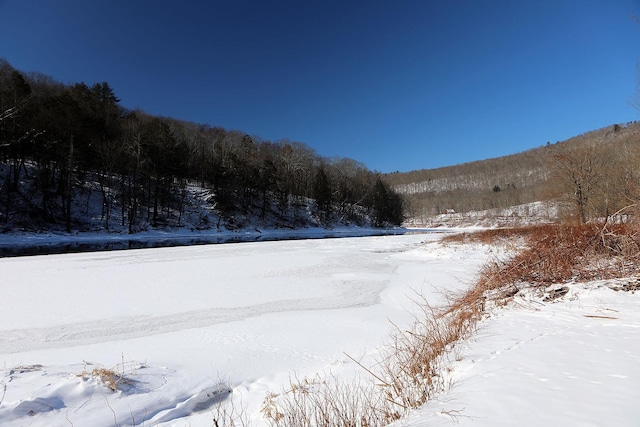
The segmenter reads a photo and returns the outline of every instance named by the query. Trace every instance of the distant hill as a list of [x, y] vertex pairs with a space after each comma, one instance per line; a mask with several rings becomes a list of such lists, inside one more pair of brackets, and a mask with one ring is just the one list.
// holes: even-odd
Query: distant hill
[[424, 169], [403, 173], [397, 172], [384, 175], [384, 180], [397, 192], [405, 196], [408, 217], [415, 223], [428, 223], [436, 216], [454, 212], [459, 213], [500, 209], [537, 202], [557, 200], [560, 190], [558, 186], [553, 180], [554, 158], [582, 147], [599, 147], [613, 154], [622, 147], [632, 146], [640, 141], [640, 122], [631, 122], [626, 124], [616, 124], [600, 129], [588, 132], [561, 142], [553, 143], [512, 155], [434, 169]]

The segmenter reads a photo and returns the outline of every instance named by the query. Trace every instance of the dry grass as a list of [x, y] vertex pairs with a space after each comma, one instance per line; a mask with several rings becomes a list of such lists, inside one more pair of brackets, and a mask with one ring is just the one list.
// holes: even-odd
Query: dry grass
[[83, 370], [80, 374], [76, 375], [84, 380], [94, 379], [108, 388], [111, 392], [122, 391], [134, 385], [134, 381], [129, 377], [142, 365], [132, 362], [125, 362], [124, 357], [122, 361], [112, 368], [107, 368], [100, 365], [95, 365], [95, 366], [88, 362], [84, 362], [84, 366]]
[[387, 398], [404, 411], [424, 405], [435, 395], [450, 387], [449, 379], [444, 375], [449, 361], [448, 357], [453, 353], [457, 342], [470, 335], [482, 314], [483, 306], [476, 304], [465, 304], [460, 302], [463, 296], [454, 300], [456, 307], [433, 308], [423, 296], [416, 302], [420, 310], [411, 328], [407, 330], [397, 329], [389, 344], [383, 352], [382, 362], [377, 365], [377, 377], [381, 380], [380, 385]]
[[84, 379], [94, 378], [95, 379], [107, 387], [110, 391], [115, 392], [121, 389], [122, 385], [130, 385], [130, 381], [123, 373], [117, 372], [113, 369], [109, 369], [104, 367], [95, 367], [90, 370], [85, 370], [78, 375], [80, 377]]
[[444, 236], [441, 241], [444, 243], [471, 243], [494, 244], [500, 244], [508, 241], [512, 242], [517, 238], [526, 238], [536, 232], [537, 226], [524, 226], [526, 227], [502, 228], [495, 228], [478, 231], [453, 234]]
[[473, 242], [487, 244], [508, 244], [518, 247], [513, 257], [505, 261], [494, 261], [489, 263], [482, 269], [474, 286], [450, 304], [450, 312], [474, 312], [476, 306], [489, 302], [494, 305], [505, 305], [524, 287], [543, 287], [575, 281], [590, 281], [632, 276], [640, 273], [640, 235], [637, 224], [629, 223], [619, 224], [601, 223], [581, 224], [540, 225], [521, 228], [489, 230], [446, 237], [449, 242]]
[[587, 224], [585, 225], [548, 225], [533, 227], [529, 230], [525, 247], [507, 262], [495, 262], [485, 268], [481, 274], [478, 284], [483, 288], [531, 286], [537, 287], [572, 281], [585, 281], [633, 275], [640, 272], [640, 243], [634, 224]]
[[506, 244], [516, 249], [513, 257], [505, 261], [493, 261], [482, 269], [475, 284], [463, 294], [452, 297], [446, 307], [434, 308], [421, 295], [416, 302], [420, 310], [411, 328], [404, 330], [398, 328], [382, 352], [381, 360], [373, 367], [361, 366], [367, 375], [349, 383], [333, 376], [292, 381], [289, 389], [278, 395], [274, 394], [267, 397], [263, 410], [264, 417], [275, 427], [313, 427], [317, 426], [368, 427], [384, 426], [406, 414], [409, 410], [425, 404], [435, 395], [451, 387], [446, 375], [446, 368], [458, 342], [471, 335], [489, 307], [505, 305], [525, 286], [541, 287], [576, 280], [590, 280], [611, 278], [640, 273], [640, 240], [637, 226], [630, 224], [600, 224], [578, 225], [565, 224], [532, 226], [512, 229], [495, 229], [474, 233], [466, 233], [444, 237], [444, 243], [461, 243]]
[[[352, 359], [361, 366], [365, 375], [347, 382], [335, 376], [320, 377], [292, 381], [289, 388], [281, 393], [268, 395], [263, 406], [263, 415], [273, 427], [331, 427], [335, 426], [350, 427], [381, 427], [399, 419], [410, 410], [425, 404], [434, 396], [450, 387], [450, 381], [446, 375], [446, 367], [457, 342], [471, 334], [476, 323], [482, 316], [484, 304], [468, 304], [461, 300], [456, 300], [457, 308], [435, 309], [421, 296], [417, 303], [420, 310], [412, 327], [406, 330], [398, 328], [382, 351], [379, 362], [372, 367], [367, 367]], [[466, 294], [461, 299], [469, 298]]]
[[382, 351], [379, 361], [372, 367], [367, 367], [351, 357], [362, 368], [365, 375], [347, 382], [335, 376], [291, 381], [290, 388], [281, 393], [268, 395], [261, 412], [273, 427], [381, 427], [399, 419], [409, 411], [423, 405], [436, 395], [450, 387], [450, 381], [446, 375], [446, 367], [457, 342], [471, 334], [484, 313], [484, 304], [479, 304], [468, 294], [464, 294], [447, 307], [440, 309], [433, 308], [424, 297], [420, 296], [416, 303], [419, 309], [412, 326], [405, 330], [398, 328]]
[[263, 406], [262, 413], [271, 425], [282, 427], [310, 427], [314, 426], [331, 427], [335, 426], [352, 427], [366, 427], [383, 426], [399, 418], [400, 414], [391, 402], [387, 401], [377, 385], [368, 378], [361, 377], [354, 380], [346, 381], [336, 376], [330, 375], [326, 377], [298, 379], [292, 380], [288, 389], [279, 394], [272, 394], [268, 395]]
[[[213, 427], [247, 427], [251, 425], [246, 409], [241, 400], [238, 405], [233, 399], [226, 399], [234, 391], [226, 382], [220, 381], [219, 385], [206, 393], [198, 404], [202, 409], [206, 408], [211, 414]], [[135, 370], [142, 365], [131, 362], [125, 364], [124, 360], [115, 367], [110, 369], [99, 365], [89, 368], [90, 364], [86, 362], [83, 370], [78, 376], [85, 380], [94, 379], [108, 388], [111, 392], [125, 391], [131, 387], [135, 386], [135, 382], [131, 377]], [[119, 426], [118, 415], [110, 405], [109, 401], [105, 399], [105, 403], [114, 415], [114, 426]], [[134, 426], [138, 425], [131, 413], [130, 425]]]

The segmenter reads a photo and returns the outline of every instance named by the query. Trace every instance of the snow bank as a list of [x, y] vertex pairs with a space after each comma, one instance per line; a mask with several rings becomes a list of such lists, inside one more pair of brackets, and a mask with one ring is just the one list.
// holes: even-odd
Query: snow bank
[[516, 298], [514, 306], [494, 312], [490, 319], [481, 324], [478, 334], [464, 344], [460, 360], [452, 364], [453, 389], [396, 425], [409, 427], [444, 426], [588, 426], [637, 426], [640, 419], [640, 408], [637, 404], [640, 393], [640, 320], [640, 293], [617, 291], [625, 281], [566, 284], [567, 295], [549, 302], [548, 294], [532, 291]]

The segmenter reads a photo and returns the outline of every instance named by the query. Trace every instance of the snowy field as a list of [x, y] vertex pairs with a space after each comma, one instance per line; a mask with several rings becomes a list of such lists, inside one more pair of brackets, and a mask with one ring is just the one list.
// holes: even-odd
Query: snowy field
[[532, 291], [517, 298], [513, 307], [495, 312], [492, 317], [481, 325], [478, 334], [464, 344], [452, 374], [454, 385], [451, 391], [442, 395], [399, 425], [412, 427], [441, 426], [523, 427], [560, 426], [601, 427], [606, 426], [627, 427], [640, 426], [640, 294], [612, 290], [622, 285], [616, 281], [570, 284], [568, 294], [560, 300], [546, 302]]
[[[376, 362], [377, 350], [393, 330], [390, 321], [401, 328], [410, 325], [417, 291], [434, 304], [443, 304], [447, 292], [467, 288], [484, 262], [501, 254], [489, 247], [440, 244], [441, 233], [413, 235], [211, 245], [0, 259], [2, 283], [0, 319], [0, 426], [210, 426], [219, 405], [237, 408], [254, 427], [268, 425], [259, 412], [268, 393], [284, 391], [292, 379], [330, 374], [348, 378], [362, 371], [350, 356], [366, 365]], [[452, 390], [395, 425], [416, 427], [437, 425], [510, 426], [516, 425], [637, 426], [640, 419], [640, 296], [627, 292], [616, 292], [603, 284], [573, 285], [565, 299], [543, 305], [534, 294], [522, 298], [517, 306], [497, 312], [481, 325], [477, 335], [461, 345], [451, 364]], [[102, 367], [124, 375], [116, 392], [112, 391], [95, 375]]]

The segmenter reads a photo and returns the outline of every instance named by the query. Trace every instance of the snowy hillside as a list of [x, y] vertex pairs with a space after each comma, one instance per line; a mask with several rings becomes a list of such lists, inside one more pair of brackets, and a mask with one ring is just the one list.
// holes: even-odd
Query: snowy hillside
[[[264, 197], [270, 203], [249, 203], [245, 210], [240, 207], [221, 209], [214, 191], [193, 182], [186, 183], [181, 194], [180, 208], [163, 208], [154, 221], [152, 217], [152, 206], [139, 206], [141, 220], [131, 227], [128, 210], [118, 202], [117, 191], [103, 188], [99, 180], [102, 176], [88, 174], [83, 182], [79, 183], [70, 206], [73, 223], [72, 231], [66, 231], [64, 222], [58, 216], [45, 220], [39, 216], [41, 200], [29, 190], [33, 184], [35, 172], [26, 164], [29, 178], [21, 180], [25, 196], [12, 201], [16, 214], [0, 226], [0, 257], [7, 256], [172, 246], [213, 243], [258, 241], [299, 238], [336, 237], [387, 234], [396, 232], [391, 226], [374, 227], [376, 221], [372, 210], [353, 204], [336, 204], [329, 214], [323, 212], [312, 198], [289, 195], [285, 204], [275, 195]], [[10, 170], [0, 164], [0, 177]]]
[[502, 208], [497, 208], [480, 211], [472, 211], [463, 213], [452, 211], [434, 216], [415, 216], [406, 220], [406, 225], [412, 227], [447, 227], [451, 228], [460, 227], [508, 227], [548, 223], [558, 221], [561, 206], [558, 202], [550, 201], [548, 202], [536, 202]]
[[[589, 218], [603, 217], [629, 204], [628, 195], [635, 194], [638, 178], [637, 174], [639, 154], [637, 141], [640, 134], [640, 122], [631, 122], [624, 124], [615, 124], [554, 143], [548, 142], [540, 147], [514, 154], [445, 167], [392, 173], [385, 175], [386, 181], [397, 191], [404, 195], [412, 218], [426, 223], [424, 218], [432, 218], [451, 210], [464, 213], [501, 209], [538, 202], [575, 202], [576, 185], [589, 189]], [[592, 182], [587, 185], [585, 171], [592, 173]], [[592, 166], [580, 172], [580, 164]]]
[[501, 176], [497, 178], [493, 175], [489, 176], [484, 172], [467, 175], [434, 178], [417, 182], [396, 185], [393, 188], [401, 194], [412, 195], [430, 192], [437, 193], [464, 189], [480, 191], [492, 188], [498, 182], [508, 182], [519, 187], [525, 186], [530, 182], [544, 181], [548, 175], [548, 171], [540, 167], [536, 167], [529, 170], [519, 170], [515, 171], [507, 177]]
[[[322, 218], [314, 199], [290, 195], [282, 207], [274, 194], [267, 204], [249, 203], [246, 209], [226, 207], [222, 209], [213, 190], [192, 182], [185, 183], [179, 196], [181, 203], [161, 209], [156, 218], [152, 218], [153, 206], [140, 206], [140, 219], [131, 230], [128, 220], [129, 210], [120, 203], [118, 188], [105, 188], [99, 181], [104, 179], [101, 175], [87, 174], [82, 182], [77, 183], [77, 189], [70, 204], [71, 216], [73, 220], [73, 233], [102, 232], [114, 234], [135, 234], [152, 231], [194, 232], [199, 231], [217, 232], [259, 229], [284, 229], [360, 225], [371, 226], [370, 211], [356, 206], [350, 207], [349, 214], [342, 215], [338, 209], [330, 219]], [[35, 232], [64, 232], [65, 228], [61, 213], [45, 220], [40, 217], [42, 200], [32, 189], [36, 170], [26, 165], [29, 178], [24, 178], [21, 183], [23, 196], [15, 198], [12, 202], [14, 214], [9, 221], [3, 223], [1, 231], [5, 233], [26, 231]], [[0, 164], [0, 177], [6, 175], [9, 168]]]

